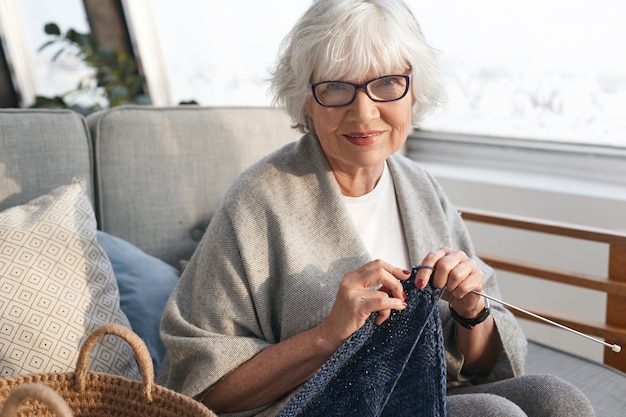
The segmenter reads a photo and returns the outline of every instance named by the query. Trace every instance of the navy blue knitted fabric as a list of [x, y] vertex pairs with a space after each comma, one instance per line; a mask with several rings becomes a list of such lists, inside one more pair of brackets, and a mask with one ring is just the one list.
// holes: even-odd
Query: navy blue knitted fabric
[[417, 266], [409, 279], [403, 283], [407, 296], [407, 307], [401, 311], [393, 311], [389, 319], [379, 326], [374, 323], [376, 312], [365, 323], [349, 340], [345, 342], [311, 379], [307, 381], [296, 395], [281, 411], [277, 416], [320, 417], [344, 416], [373, 417], [394, 417], [445, 416], [446, 386], [446, 363], [441, 322], [436, 304], [443, 291], [429, 286], [420, 290], [413, 285]]

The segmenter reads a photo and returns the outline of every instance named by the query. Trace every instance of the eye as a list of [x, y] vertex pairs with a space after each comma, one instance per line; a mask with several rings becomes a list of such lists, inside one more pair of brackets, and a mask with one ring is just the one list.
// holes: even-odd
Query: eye
[[403, 86], [404, 84], [404, 77], [388, 76], [380, 79], [376, 82], [376, 86], [394, 86], [398, 85]]
[[337, 92], [341, 91], [348, 90], [351, 86], [342, 82], [330, 82], [325, 84], [326, 90], [328, 91]]

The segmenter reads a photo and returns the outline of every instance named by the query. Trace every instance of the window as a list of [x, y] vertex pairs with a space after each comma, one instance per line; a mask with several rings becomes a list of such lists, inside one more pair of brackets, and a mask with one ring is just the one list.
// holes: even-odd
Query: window
[[[448, 87], [449, 99], [446, 107], [426, 119], [423, 128], [429, 130], [481, 135], [626, 147], [626, 64], [626, 55], [621, 41], [626, 38], [626, 6], [612, 0], [537, 0], [496, 2], [489, 0], [408, 0], [432, 45], [441, 52], [442, 71]], [[124, 3], [136, 34], [142, 35], [141, 28], [149, 28], [146, 37], [152, 41], [137, 43], [149, 50], [140, 52], [144, 62], [150, 62], [145, 54], [154, 54], [154, 39], [160, 46], [161, 62], [155, 65], [168, 83], [163, 99], [171, 103], [192, 98], [205, 105], [269, 105], [266, 89], [267, 67], [274, 62], [279, 42], [312, 0], [280, 0], [269, 9], [262, 3], [249, 2], [244, 9], [237, 3], [182, 0], [174, 5], [164, 1], [153, 1], [148, 5], [145, 1]], [[185, 24], [175, 24], [180, 18]], [[135, 12], [131, 6], [140, 6]]]
[[148, 86], [153, 103], [159, 105], [175, 104], [187, 100], [195, 100], [202, 105], [262, 106], [271, 104], [267, 94], [268, 67], [273, 65], [281, 41], [301, 14], [311, 4], [311, 0], [273, 0], [269, 7], [267, 2], [250, 1], [186, 0], [123, 0], [125, 13], [148, 79]]
[[57, 23], [64, 34], [70, 27], [82, 32], [88, 32], [89, 29], [82, 2], [78, 0], [66, 0], [55, 2], [40, 0], [0, 0], [0, 32], [7, 57], [22, 106], [32, 105], [36, 95], [52, 96], [59, 95], [76, 88], [81, 79], [87, 76], [90, 72], [79, 60], [68, 54], [60, 54], [53, 63], [52, 59], [61, 46], [50, 47], [39, 52], [39, 48], [51, 38], [44, 31], [44, 24], [52, 22]]
[[441, 51], [441, 62], [449, 96], [447, 107], [425, 120], [422, 129], [480, 135], [626, 147], [626, 50], [622, 42], [626, 39], [626, 4], [609, 0], [535, 0], [496, 2], [488, 0], [443, 0], [421, 1], [409, 0], [431, 44]]
[[[522, 1], [462, 0], [406, 0], [413, 10], [432, 45], [441, 52], [441, 62], [449, 96], [447, 106], [424, 119], [422, 129], [430, 131], [595, 145], [626, 149], [626, 52], [622, 42], [626, 37], [626, 3], [609, 0], [529, 0]], [[304, 10], [311, 4], [311, 0], [276, 0], [269, 9], [265, 2], [235, 2], [188, 0], [173, 2], [162, 0], [123, 0], [124, 9], [145, 71], [153, 101], [157, 105], [175, 104], [185, 100], [194, 100], [203, 105], [267, 105], [267, 68], [273, 64], [280, 41]], [[9, 17], [9, 5], [22, 14], [25, 44], [32, 67], [32, 78], [19, 81], [25, 100], [35, 95], [26, 88], [29, 83], [38, 94], [51, 95], [66, 91], [69, 85], [74, 86], [82, 70], [73, 62], [60, 61], [50, 67], [52, 48], [41, 53], [35, 51], [45, 40], [42, 28], [46, 21], [58, 21], [64, 30], [71, 26], [81, 30], [86, 23], [77, 0], [63, 0], [71, 6], [72, 23], [63, 14], [54, 18], [53, 13], [66, 13], [67, 8], [41, 8], [49, 3], [42, 0], [0, 0]], [[14, 60], [15, 74], [26, 74]], [[23, 48], [18, 45], [12, 49], [14, 59]], [[79, 74], [71, 78], [67, 74], [72, 72]]]

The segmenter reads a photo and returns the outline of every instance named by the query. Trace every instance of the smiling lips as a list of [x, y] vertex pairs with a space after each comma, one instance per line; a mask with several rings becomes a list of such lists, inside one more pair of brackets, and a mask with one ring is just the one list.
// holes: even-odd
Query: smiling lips
[[381, 132], [375, 131], [377, 132], [353, 132], [343, 135], [347, 140], [356, 145], [363, 146], [371, 144], [375, 142], [380, 137]]

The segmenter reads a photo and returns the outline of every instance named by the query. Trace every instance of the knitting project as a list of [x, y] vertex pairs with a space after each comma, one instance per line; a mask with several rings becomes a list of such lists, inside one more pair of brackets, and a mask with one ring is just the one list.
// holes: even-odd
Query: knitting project
[[375, 325], [374, 320], [377, 313], [373, 313], [362, 327], [352, 335], [298, 392], [295, 396], [279, 413], [280, 417], [348, 416], [371, 417], [394, 417], [445, 416], [446, 386], [446, 363], [441, 322], [436, 305], [444, 290], [434, 288], [430, 284], [423, 289], [416, 288], [414, 282], [418, 267], [414, 267], [410, 278], [402, 283], [407, 294], [407, 307], [401, 311], [393, 311], [388, 319], [381, 325]]

